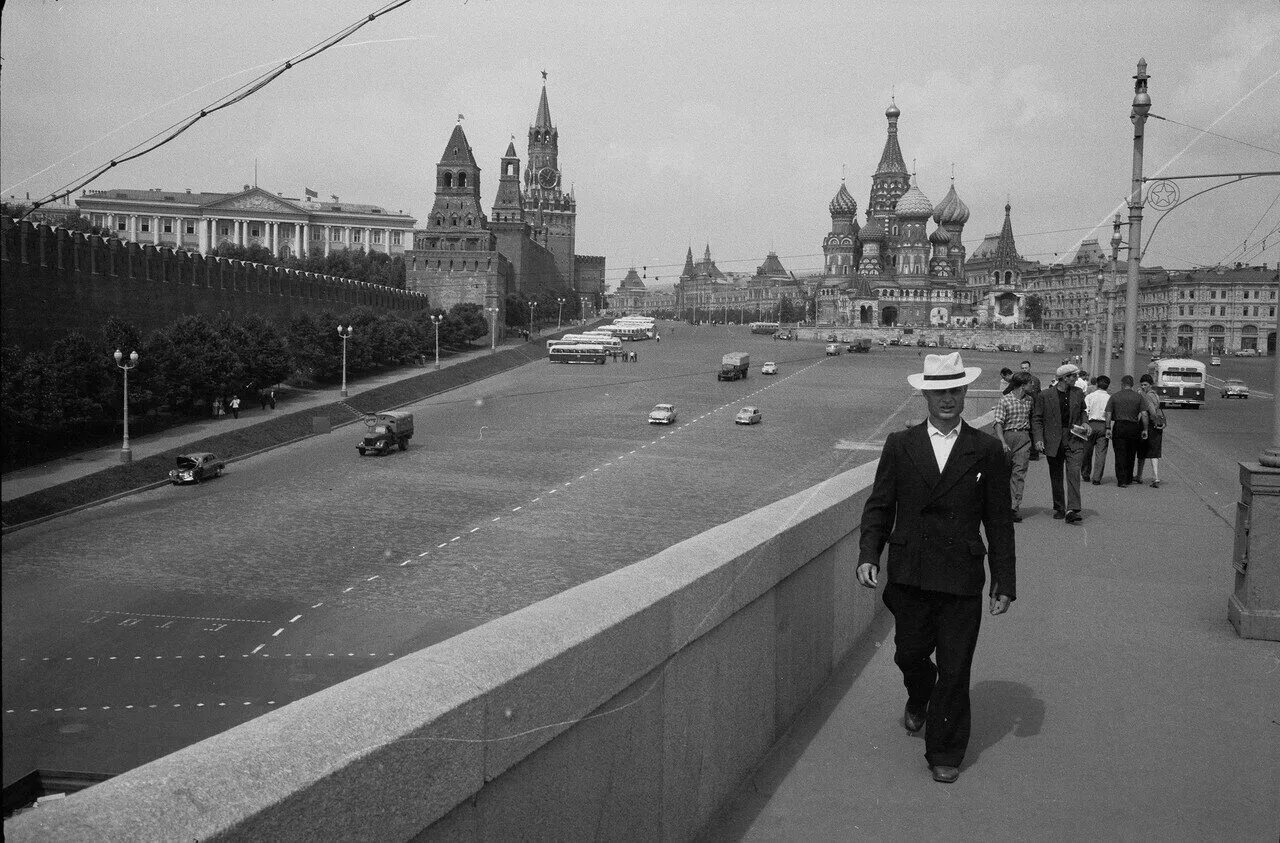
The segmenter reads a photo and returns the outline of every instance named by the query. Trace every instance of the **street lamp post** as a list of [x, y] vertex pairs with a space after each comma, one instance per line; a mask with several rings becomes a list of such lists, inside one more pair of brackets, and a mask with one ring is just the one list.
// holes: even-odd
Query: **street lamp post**
[[339, 335], [342, 339], [342, 374], [341, 397], [348, 397], [347, 380], [347, 340], [352, 336], [353, 330], [353, 326], [349, 325], [345, 327], [338, 325], [337, 330]]
[[444, 318], [444, 314], [433, 314], [430, 317], [435, 329], [435, 361], [434, 368], [438, 370], [440, 368], [439, 351], [439, 331], [440, 325]]
[[495, 306], [490, 306], [485, 309], [490, 314], [491, 328], [491, 353], [496, 352], [496, 318], [499, 308]]
[[1113, 219], [1113, 233], [1111, 239], [1110, 284], [1104, 296], [1107, 309], [1103, 364], [1099, 371], [1111, 377], [1111, 361], [1113, 357], [1114, 329], [1114, 300], [1116, 292], [1116, 278], [1119, 250], [1123, 242], [1120, 232], [1121, 222], [1119, 212]]
[[558, 305], [557, 328], [558, 332], [561, 328], [563, 307], [565, 300], [562, 296], [557, 298]]
[[1137, 349], [1137, 319], [1141, 248], [1141, 241], [1144, 126], [1151, 107], [1151, 99], [1147, 91], [1146, 59], [1140, 59], [1137, 65], [1132, 106], [1130, 118], [1134, 126], [1131, 191], [1129, 202], [1129, 254], [1127, 277], [1125, 326], [1125, 343], [1122, 373], [1135, 375], [1135, 357]]
[[129, 439], [128, 386], [128, 372], [137, 366], [140, 357], [135, 350], [128, 355], [128, 363], [124, 362], [124, 356], [118, 348], [113, 356], [117, 366], [123, 370], [123, 438], [120, 459], [121, 463], [129, 463], [133, 460]]
[[532, 341], [534, 330], [534, 312], [537, 305], [537, 301], [528, 302], [530, 321], [529, 336], [528, 341]]

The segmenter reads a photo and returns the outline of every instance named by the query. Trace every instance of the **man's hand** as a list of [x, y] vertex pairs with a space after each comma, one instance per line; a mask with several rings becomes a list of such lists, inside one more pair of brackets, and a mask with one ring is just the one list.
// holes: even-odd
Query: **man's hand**
[[860, 584], [868, 588], [873, 588], [877, 587], [878, 581], [878, 566], [871, 563], [863, 563], [858, 565], [856, 572], [857, 579]]
[[997, 615], [1005, 613], [1008, 609], [1011, 601], [1009, 597], [1004, 595], [992, 595], [989, 601], [990, 605], [989, 609], [991, 615]]
[[1035, 444], [1036, 450], [1042, 453], [1046, 452], [1045, 444], [1044, 444], [1043, 440], [1038, 440]]

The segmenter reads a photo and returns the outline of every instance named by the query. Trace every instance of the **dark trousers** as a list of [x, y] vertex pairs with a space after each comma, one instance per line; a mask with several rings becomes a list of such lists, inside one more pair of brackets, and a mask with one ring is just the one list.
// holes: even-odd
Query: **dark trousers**
[[1141, 427], [1139, 422], [1123, 421], [1118, 420], [1114, 423], [1112, 435], [1112, 443], [1114, 454], [1114, 462], [1117, 485], [1123, 486], [1133, 482], [1136, 455], [1141, 439]]
[[[1046, 454], [1049, 469], [1053, 509], [1059, 512], [1081, 510], [1081, 469], [1084, 452], [1084, 441], [1065, 434], [1056, 454]], [[1066, 487], [1065, 502], [1064, 501], [1064, 478]]]
[[[914, 713], [926, 712], [925, 757], [929, 765], [960, 766], [969, 741], [971, 726], [969, 689], [971, 666], [982, 616], [982, 597], [957, 595], [891, 583], [885, 586], [883, 600], [895, 618], [895, 662], [902, 672], [908, 696], [907, 707]], [[930, 658], [936, 651], [936, 665]]]

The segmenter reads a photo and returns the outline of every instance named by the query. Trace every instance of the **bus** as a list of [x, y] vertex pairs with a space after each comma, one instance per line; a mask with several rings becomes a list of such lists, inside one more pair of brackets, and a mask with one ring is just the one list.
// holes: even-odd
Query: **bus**
[[606, 352], [621, 351], [621, 341], [612, 335], [587, 333], [589, 334], [567, 334], [557, 339], [551, 339], [547, 341], [548, 353], [552, 346], [557, 344], [570, 345], [600, 345], [604, 347]]
[[1206, 368], [1204, 363], [1192, 359], [1171, 358], [1154, 360], [1150, 367], [1154, 382], [1154, 389], [1159, 397], [1160, 406], [1188, 406], [1197, 409], [1205, 403]]
[[606, 360], [606, 352], [603, 346], [586, 344], [558, 344], [549, 347], [548, 354], [548, 361], [554, 363], [589, 363], [604, 364]]
[[780, 327], [780, 323], [774, 322], [752, 322], [750, 325], [750, 331], [754, 334], [773, 334], [779, 331]]
[[654, 335], [652, 326], [645, 326], [640, 324], [616, 325], [612, 326], [612, 332], [614, 336], [624, 340], [634, 341], [651, 339]]

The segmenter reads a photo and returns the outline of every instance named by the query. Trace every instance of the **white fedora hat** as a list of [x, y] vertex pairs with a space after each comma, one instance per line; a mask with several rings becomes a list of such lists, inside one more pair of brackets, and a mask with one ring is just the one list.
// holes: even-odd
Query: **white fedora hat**
[[965, 367], [959, 351], [944, 355], [930, 354], [925, 357], [922, 373], [908, 375], [908, 381], [911, 386], [922, 391], [943, 390], [970, 384], [978, 378], [982, 371], [980, 367]]

